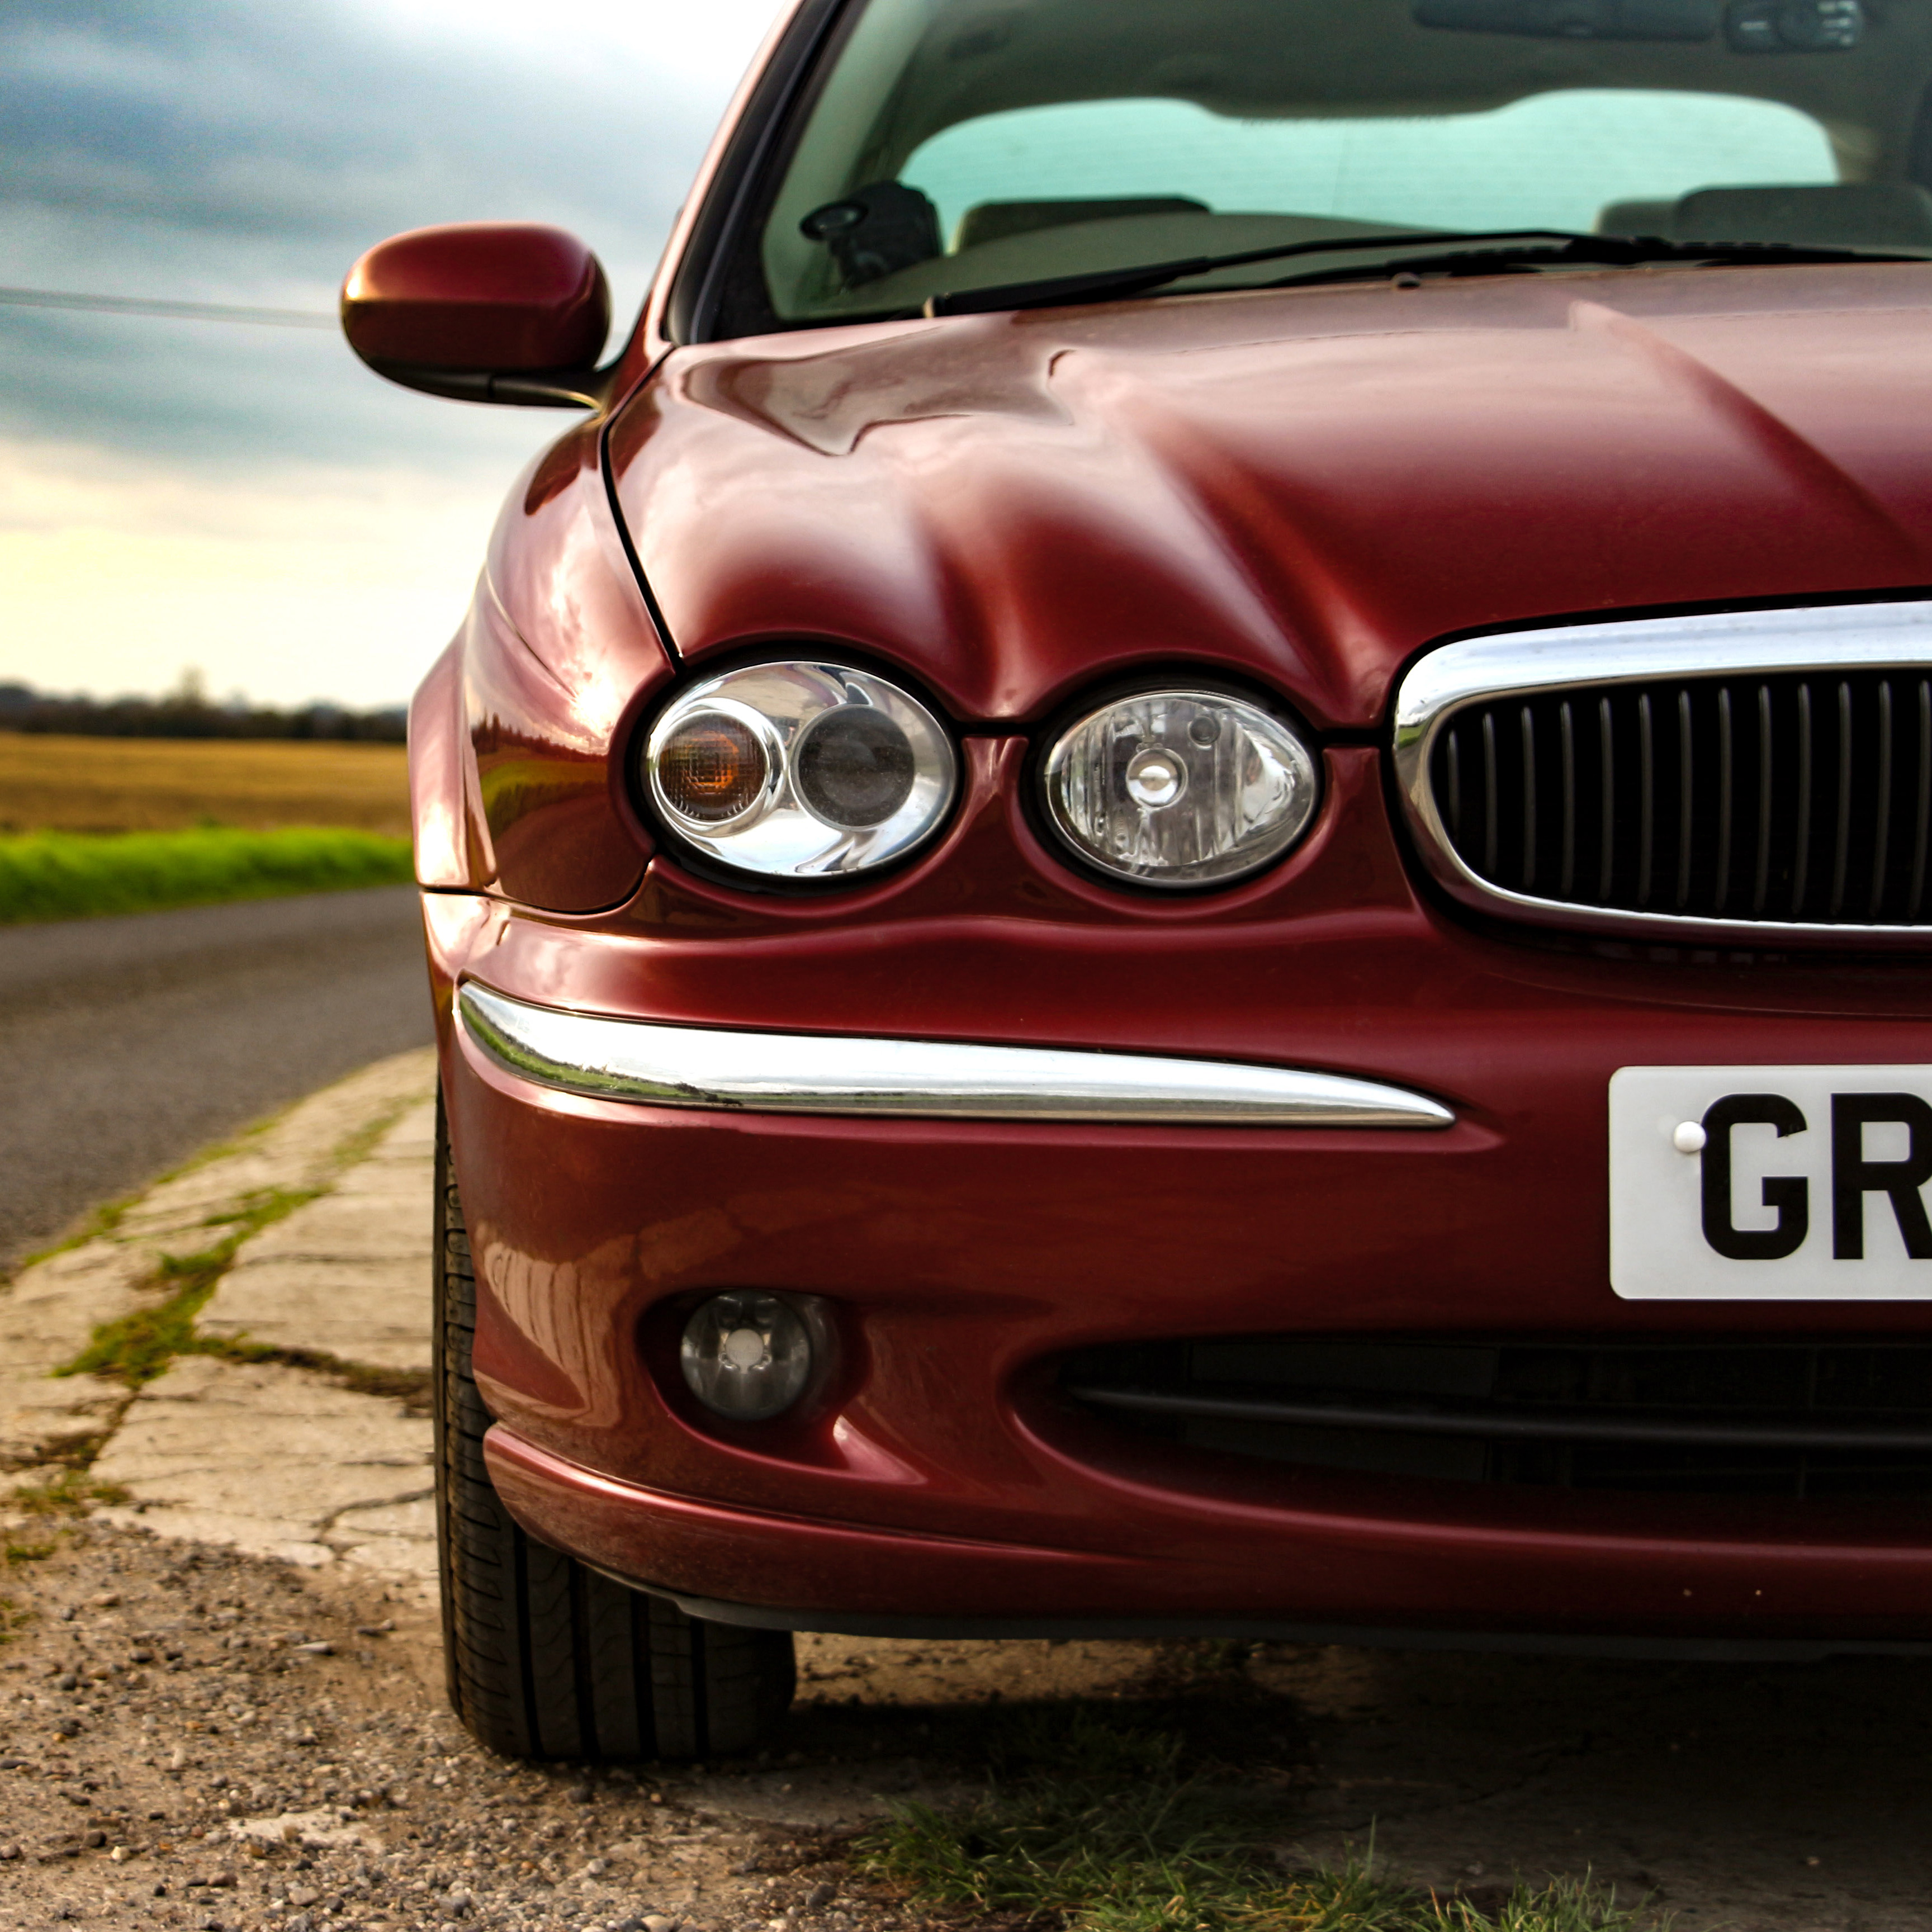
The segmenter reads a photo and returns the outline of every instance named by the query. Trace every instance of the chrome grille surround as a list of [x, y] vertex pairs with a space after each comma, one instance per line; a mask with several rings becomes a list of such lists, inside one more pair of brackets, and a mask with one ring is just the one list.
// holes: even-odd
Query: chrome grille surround
[[[1471, 638], [1432, 650], [1414, 663], [1397, 689], [1394, 759], [1404, 814], [1431, 877], [1455, 899], [1475, 909], [1536, 925], [1684, 943], [1744, 944], [1830, 942], [1862, 948], [1932, 946], [1932, 887], [1929, 886], [1914, 923], [1693, 915], [1520, 891], [1476, 868], [1458, 851], [1436, 794], [1436, 752], [1445, 731], [1463, 714], [1504, 701], [1604, 694], [1638, 686], [1669, 685], [1672, 704], [1678, 688], [1808, 674], [1826, 679], [1861, 673], [1932, 679], [1932, 602], [1913, 601], [1729, 613], [1564, 626]], [[1634, 799], [1631, 814], [1648, 808]]]

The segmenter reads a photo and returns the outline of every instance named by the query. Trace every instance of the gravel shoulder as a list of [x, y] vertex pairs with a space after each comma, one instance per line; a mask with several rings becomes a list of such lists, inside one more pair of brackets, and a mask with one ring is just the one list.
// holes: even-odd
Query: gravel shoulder
[[[521, 1767], [482, 1753], [449, 1716], [442, 1695], [426, 1418], [431, 1058], [412, 1052], [370, 1066], [153, 1190], [91, 1239], [22, 1273], [0, 1298], [0, 1932], [61, 1922], [295, 1932], [483, 1927], [538, 1932], [920, 1932], [938, 1922], [867, 1873], [854, 1841], [896, 1804], [954, 1803], [981, 1786], [993, 1741], [1018, 1718], [1058, 1736], [1096, 1711], [1178, 1736], [1258, 1805], [1282, 1868], [1336, 1867], [1368, 1846], [1393, 1875], [1497, 1910], [1510, 1878], [1590, 1875], [1694, 1928], [1744, 1932], [1932, 1932], [1932, 1664], [1881, 1659], [1781, 1666], [1646, 1664], [1258, 1646], [802, 1640], [799, 1706], [766, 1758], [706, 1767]], [[182, 1350], [136, 1387], [118, 1372], [56, 1376], [94, 1337], [136, 1334], [181, 1301], [182, 1258], [212, 1256]]]

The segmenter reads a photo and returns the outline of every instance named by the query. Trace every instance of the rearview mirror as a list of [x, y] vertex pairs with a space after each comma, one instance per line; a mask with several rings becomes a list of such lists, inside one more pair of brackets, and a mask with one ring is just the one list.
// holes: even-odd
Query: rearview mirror
[[1413, 17], [1420, 26], [1446, 30], [1568, 38], [1658, 41], [1706, 41], [1714, 37], [1720, 24], [1720, 0], [1415, 0]]
[[350, 269], [340, 293], [343, 331], [356, 354], [379, 374], [406, 386], [460, 399], [539, 406], [596, 406], [602, 400], [596, 366], [609, 330], [611, 309], [608, 280], [596, 256], [576, 237], [554, 227], [527, 224], [466, 224], [424, 228], [394, 237], [369, 250]]

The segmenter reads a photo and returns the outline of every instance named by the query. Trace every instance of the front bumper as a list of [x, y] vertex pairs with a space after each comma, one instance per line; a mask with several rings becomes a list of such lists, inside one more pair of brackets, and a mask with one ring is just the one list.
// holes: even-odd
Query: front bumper
[[[1376, 974], [1331, 958], [1302, 1002], [1216, 1005], [1178, 976], [1195, 1059], [1330, 1067], [1444, 1106], [1449, 1125], [1304, 1126], [770, 1112], [686, 1093], [664, 1105], [569, 1090], [483, 1049], [455, 1016], [455, 987], [466, 974], [529, 1006], [623, 1012], [622, 983], [652, 989], [635, 1019], [749, 1029], [760, 1016], [730, 997], [730, 947], [700, 990], [675, 954], [616, 920], [571, 926], [436, 895], [429, 907], [451, 1129], [478, 1269], [478, 1378], [494, 1416], [490, 1466], [510, 1507], [534, 1533], [608, 1570], [716, 1613], [812, 1628], [1373, 1631], [1586, 1643], [1886, 1645], [1932, 1640], [1932, 1540], [1919, 1499], [1824, 1504], [1495, 1486], [1183, 1454], [1068, 1410], [1054, 1387], [1060, 1358], [1103, 1344], [1203, 1335], [1925, 1335], [1932, 1308], [1619, 1303], [1606, 1280], [1605, 1090], [1622, 1064], [1913, 1059], [1922, 1023], [1854, 983], [1833, 1011], [1812, 982], [1726, 981], [1730, 1005], [1658, 997], [1678, 970], [1508, 955], [1454, 934]], [[821, 1298], [839, 1313], [841, 1377], [808, 1415], [735, 1429], [698, 1411], [678, 1378], [675, 1342], [686, 1311], [706, 1294], [747, 1286]], [[854, 993], [907, 1034], [899, 990], [937, 984], [910, 939], [872, 933], [854, 944], [873, 977]], [[946, 970], [981, 1000], [1052, 1007], [1052, 977], [977, 974], [956, 931], [943, 934]], [[800, 952], [770, 1022], [784, 1031], [818, 1006], [839, 1027], [830, 958]], [[953, 1033], [1023, 1040], [1030, 1028], [980, 1016]]]
[[[1849, 1652], [1916, 1654], [1932, 1649], [1932, 1551], [1854, 1541], [1805, 1545], [1520, 1523], [1452, 1523], [1350, 1510], [1343, 1498], [1310, 1496], [1298, 1512], [1196, 1503], [1184, 1540], [1171, 1522], [1158, 1546], [1138, 1555], [895, 1532], [718, 1505], [618, 1481], [552, 1456], [500, 1425], [485, 1437], [486, 1459], [496, 1490], [524, 1527], [622, 1581], [672, 1598], [696, 1616], [760, 1627], [868, 1636], [1119, 1638], [1178, 1636], [1612, 1655], [1798, 1659]], [[1123, 1491], [1114, 1498], [1122, 1528], [1147, 1520], [1144, 1498]]]

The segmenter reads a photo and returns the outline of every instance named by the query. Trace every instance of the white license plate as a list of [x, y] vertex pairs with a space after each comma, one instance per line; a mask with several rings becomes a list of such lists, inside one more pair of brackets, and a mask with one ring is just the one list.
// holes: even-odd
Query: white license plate
[[1932, 1066], [1633, 1067], [1618, 1070], [1610, 1083], [1611, 1280], [1616, 1295], [1630, 1300], [1880, 1301], [1932, 1300]]

